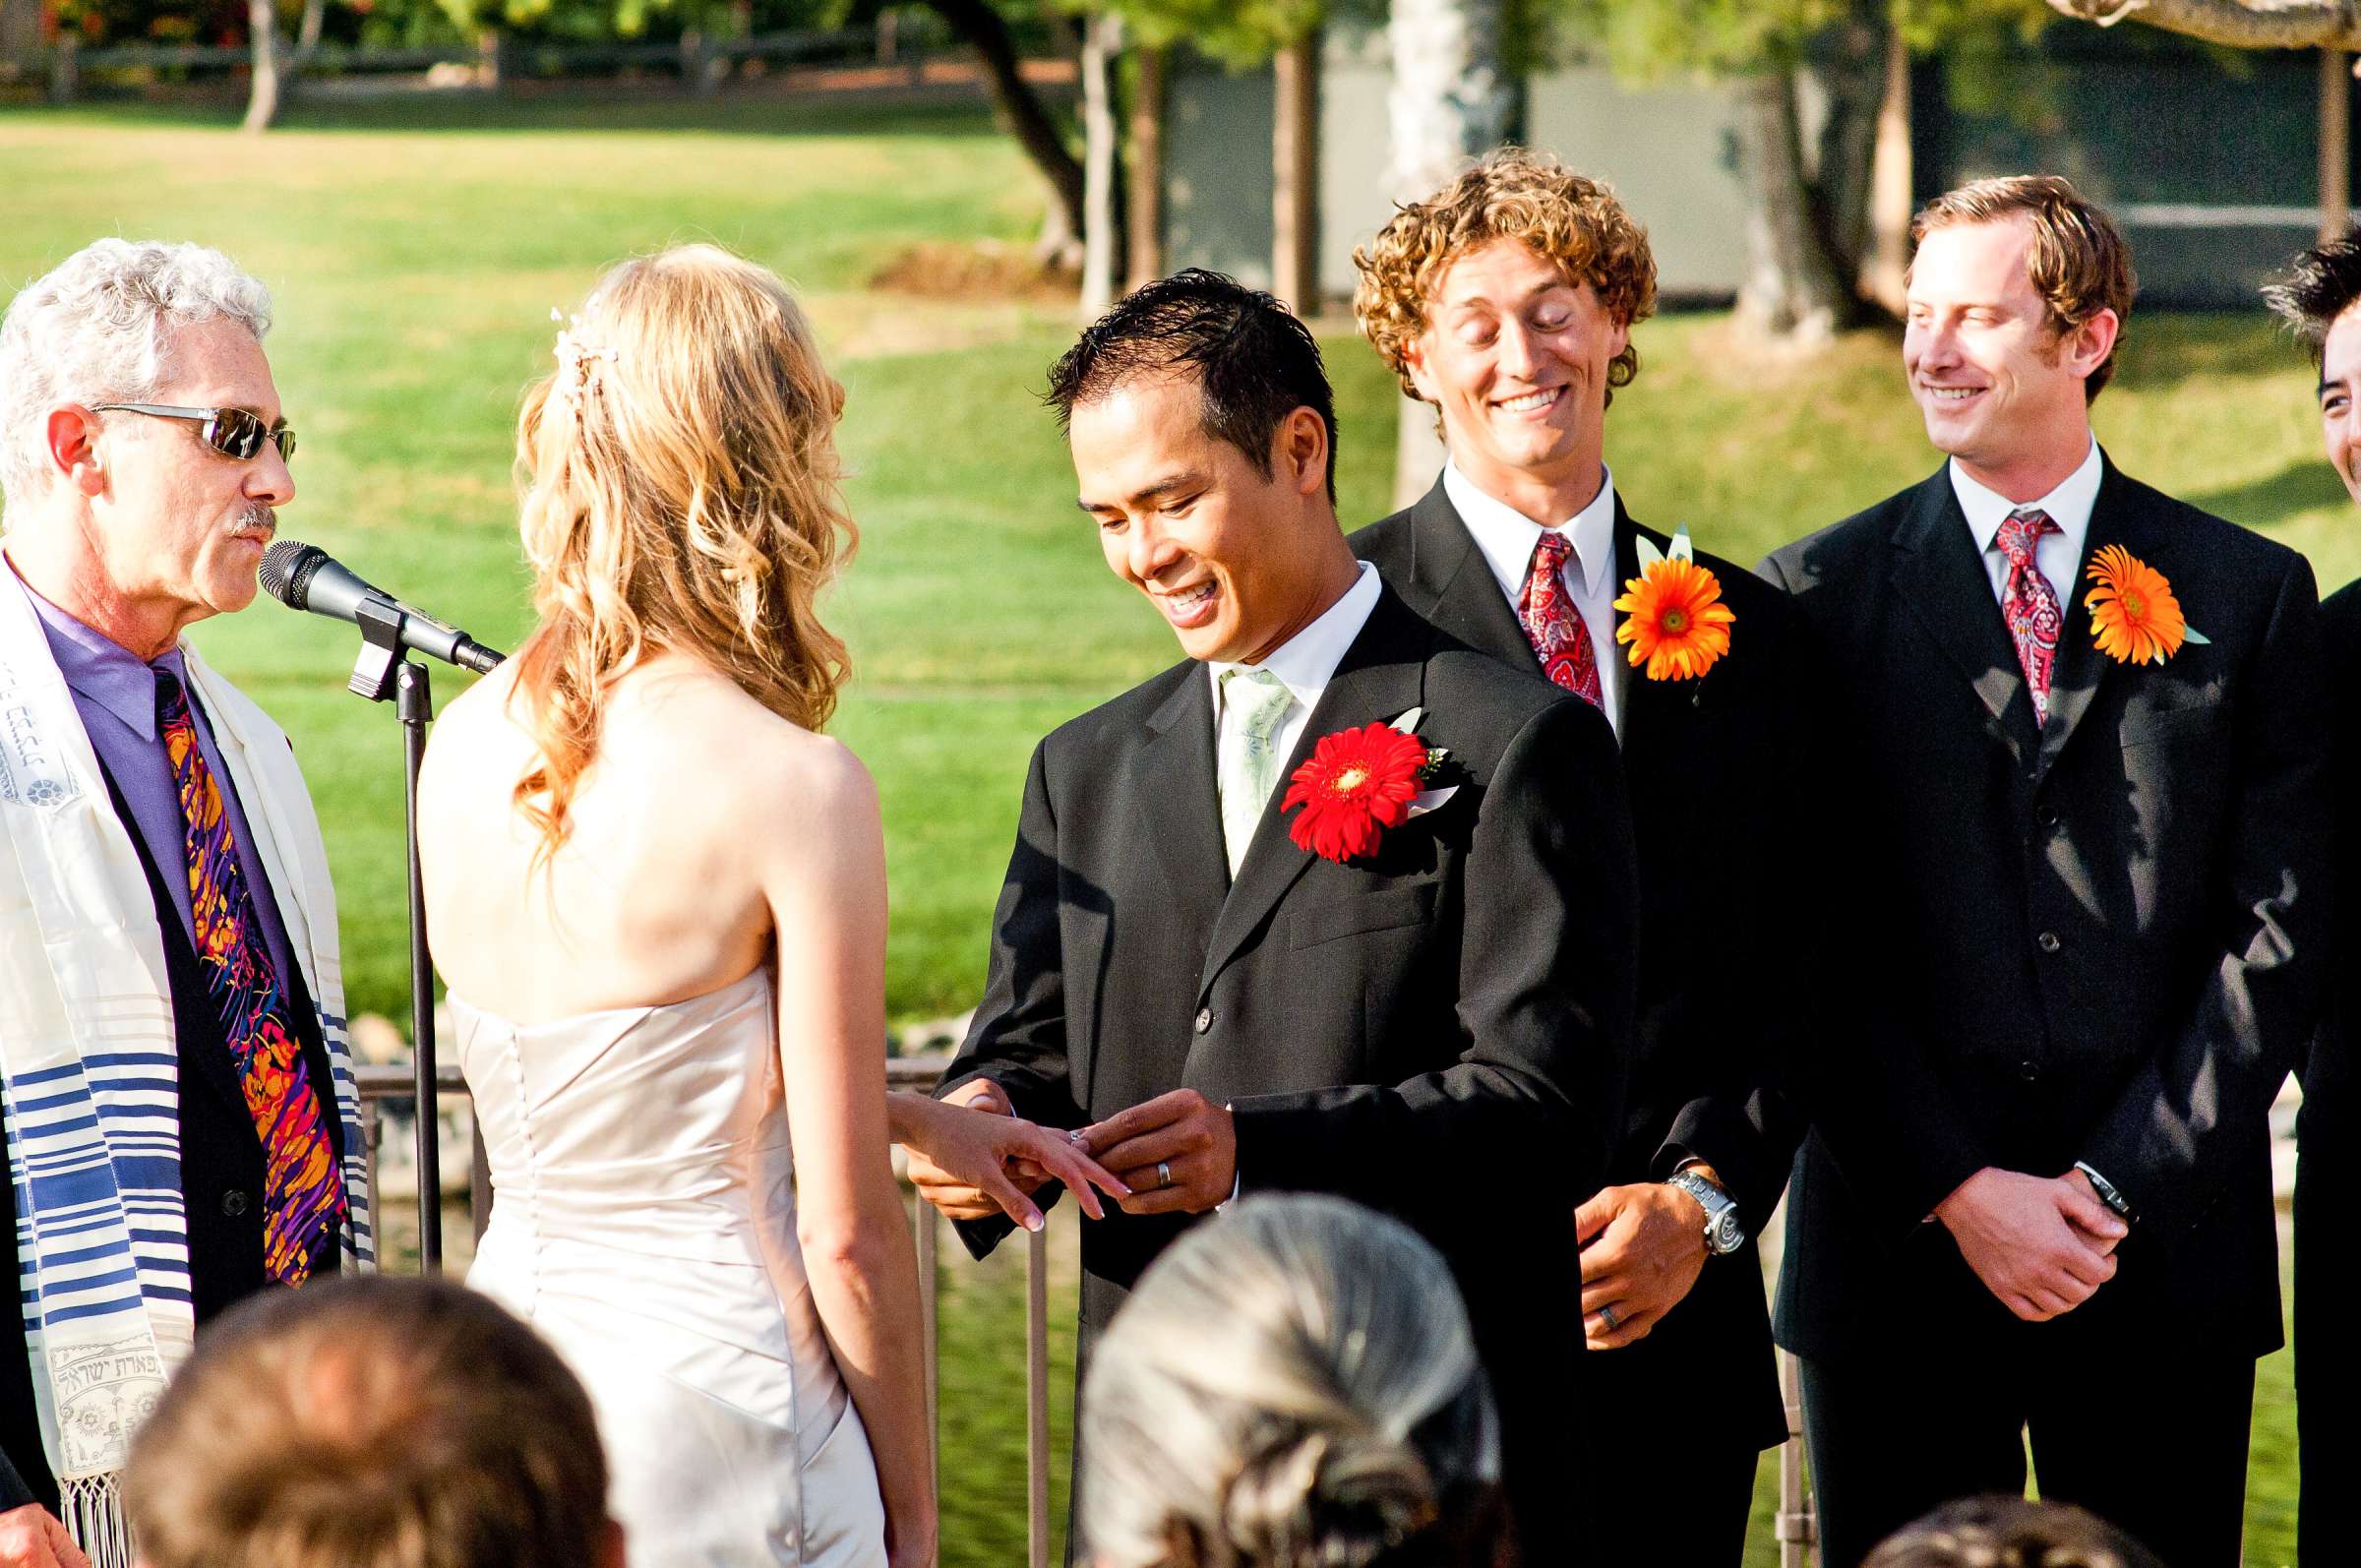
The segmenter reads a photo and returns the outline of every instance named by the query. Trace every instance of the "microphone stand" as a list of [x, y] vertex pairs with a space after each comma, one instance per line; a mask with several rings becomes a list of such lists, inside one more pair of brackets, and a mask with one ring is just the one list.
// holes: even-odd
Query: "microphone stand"
[[347, 686], [352, 693], [376, 702], [392, 699], [403, 731], [408, 901], [420, 1254], [422, 1272], [430, 1277], [442, 1273], [439, 1122], [436, 1093], [437, 1062], [433, 988], [418, 842], [418, 782], [433, 706], [428, 669], [408, 655], [400, 640], [405, 615], [374, 597], [357, 605], [354, 618], [365, 638]]

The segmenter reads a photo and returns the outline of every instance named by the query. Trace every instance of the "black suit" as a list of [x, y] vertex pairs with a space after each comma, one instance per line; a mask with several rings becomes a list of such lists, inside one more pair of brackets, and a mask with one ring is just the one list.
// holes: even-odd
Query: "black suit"
[[[270, 1284], [264, 1265], [264, 1153], [200, 965], [169, 890], [122, 797], [107, 780], [115, 810], [142, 860], [165, 957], [176, 1033], [181, 1178], [193, 1313], [199, 1326]], [[59, 1489], [48, 1469], [35, 1418], [30, 1367], [21, 1331], [0, 1335], [0, 1511], [32, 1500], [55, 1512]], [[319, 1021], [299, 964], [289, 962], [286, 1001], [314, 1087], [333, 1083]], [[17, 1281], [20, 1265], [13, 1186], [0, 1180], [0, 1279]], [[313, 1268], [333, 1274], [337, 1266], [337, 1237], [333, 1228], [322, 1236]], [[341, 1169], [343, 1126], [329, 1099], [323, 1116], [337, 1169]], [[258, 901], [273, 896], [265, 885], [252, 891]]]
[[[1799, 1017], [1800, 953], [1811, 925], [1798, 900], [1811, 879], [1799, 865], [1804, 739], [1797, 700], [1809, 693], [1798, 620], [1786, 597], [1740, 569], [1703, 554], [1736, 615], [1730, 655], [1698, 682], [1651, 682], [1634, 670], [1625, 687], [1619, 754], [1630, 788], [1641, 886], [1638, 1055], [1605, 1183], [1660, 1180], [1690, 1157], [1713, 1166], [1734, 1197], [1749, 1240], [1728, 1258], [1710, 1258], [1693, 1291], [1639, 1343], [1585, 1358], [1585, 1405], [1575, 1423], [1589, 1441], [1591, 1467], [1617, 1479], [1589, 1537], [1601, 1561], [1735, 1562], [1742, 1553], [1757, 1453], [1786, 1435], [1755, 1237], [1777, 1205], [1802, 1128], [1778, 1085]], [[1350, 541], [1419, 612], [1461, 640], [1523, 670], [1539, 669], [1530, 642], [1483, 554], [1439, 482], [1414, 507], [1357, 532]], [[1616, 582], [1639, 575], [1638, 537], [1667, 549], [1669, 539], [1635, 525], [1618, 499], [1613, 529]], [[1559, 1331], [1579, 1339], [1580, 1323], [1568, 1319]]]
[[2350, 1454], [2347, 1443], [2361, 1442], [2361, 1357], [2352, 1333], [2355, 1299], [2350, 1238], [2344, 1236], [2339, 1212], [2354, 1190], [2356, 1160], [2352, 1069], [2353, 1038], [2361, 1018], [2361, 829], [2354, 804], [2361, 787], [2361, 583], [2331, 595], [2321, 607], [2331, 709], [2331, 781], [2338, 806], [2335, 843], [2337, 884], [2328, 1011], [2300, 1068], [2304, 1094], [2298, 1121], [2299, 1156], [2294, 1198], [2295, 1337], [2302, 1482], [2299, 1511], [2299, 1558], [2325, 1563], [2351, 1534], [2342, 1509], [2338, 1454]]
[[[1005, 1088], [1018, 1115], [1059, 1126], [1082, 1125], [1184, 1085], [1233, 1107], [1242, 1192], [1316, 1190], [1346, 1194], [1406, 1219], [1453, 1262], [1501, 1409], [1511, 1492], [1536, 1562], [1565, 1562], [1579, 1457], [1572, 1442], [1575, 1358], [1564, 1328], [1579, 1310], [1568, 1194], [1597, 1184], [1619, 1109], [1632, 1022], [1634, 893], [1627, 810], [1606, 725], [1587, 706], [1445, 638], [1384, 592], [1303, 730], [1290, 773], [1323, 735], [1423, 708], [1417, 732], [1465, 770], [1457, 796], [1390, 831], [1370, 861], [1337, 865], [1294, 847], [1275, 791], [1232, 885], [1216, 805], [1214, 718], [1207, 668], [1186, 662], [1052, 733], [1033, 754], [1013, 860], [997, 909], [987, 994], [944, 1088], [987, 1074]], [[1195, 1219], [1119, 1214], [1082, 1230], [1081, 1362], [1149, 1261]], [[979, 1255], [1009, 1229], [996, 1221], [961, 1228]]]
[[[1773, 556], [1763, 570], [1794, 593], [1830, 660], [1828, 699], [1850, 740], [1824, 782], [1854, 814], [1838, 874], [1858, 916], [1846, 961], [1823, 979], [1831, 1043], [1794, 1182], [1777, 1316], [1780, 1340], [1804, 1357], [1807, 1420], [1831, 1564], [1850, 1563], [1885, 1531], [1954, 1493], [2020, 1486], [2028, 1426], [2043, 1494], [2092, 1506], [2179, 1564], [2231, 1564], [2237, 1555], [2254, 1359], [2281, 1342], [2267, 1110], [2314, 1021], [2325, 940], [2329, 847], [2318, 615], [2311, 570], [2298, 555], [2127, 479], [2106, 464], [2086, 550], [2118, 543], [2168, 577], [2192, 627], [2208, 635], [2160, 665], [2123, 666], [2096, 651], [2079, 571], [2056, 659], [2047, 722], [2039, 727], [1987, 573], [1946, 472]], [[2117, 1185], [2137, 1215], [2114, 1277], [2082, 1306], [2042, 1325], [2018, 1321], [1976, 1280], [1931, 1210], [1980, 1167], [2061, 1176], [2081, 1161]]]

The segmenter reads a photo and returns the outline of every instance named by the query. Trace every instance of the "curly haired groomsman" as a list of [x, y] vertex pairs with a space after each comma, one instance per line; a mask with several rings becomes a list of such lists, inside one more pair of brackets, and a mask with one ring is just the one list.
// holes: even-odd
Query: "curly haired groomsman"
[[1824, 847], [1854, 916], [1846, 950], [1820, 983], [1834, 1036], [1796, 1175], [1776, 1322], [1799, 1357], [1828, 1563], [1850, 1565], [1889, 1530], [1950, 1496], [2023, 1489], [2028, 1437], [2042, 1495], [2095, 1510], [2181, 1567], [2238, 1562], [2255, 1358], [2281, 1343], [2267, 1110], [2313, 1024], [2323, 975], [2330, 853], [2319, 616], [2311, 569], [2295, 553], [2144, 486], [2115, 468], [2093, 440], [2087, 409], [2108, 380], [2135, 285], [2130, 254], [2112, 222], [2061, 178], [1982, 180], [1939, 198], [1917, 215], [1904, 357], [1910, 392], [1946, 463], [1926, 481], [1775, 554], [1763, 570], [1793, 593], [1831, 658], [1821, 694], [1845, 741], [1822, 784], [1846, 803], [1845, 833]]
[[[1649, 583], [1622, 612], [1615, 601], [1642, 573], [1641, 550], [1669, 551], [1671, 539], [1633, 520], [1604, 462], [1604, 418], [1614, 392], [1638, 372], [1629, 330], [1653, 310], [1657, 276], [1647, 238], [1609, 189], [1533, 151], [1496, 151], [1428, 199], [1406, 206], [1355, 259], [1362, 274], [1355, 305], [1363, 330], [1410, 394], [1437, 406], [1449, 463], [1417, 505], [1355, 533], [1351, 541], [1415, 610], [1470, 644], [1523, 670], [1539, 670], [1603, 711], [1616, 729], [1631, 800], [1642, 891], [1638, 1058], [1604, 1188], [1581, 1204], [1585, 1397], [1578, 1423], [1590, 1467], [1615, 1480], [1596, 1493], [1589, 1537], [1601, 1562], [1736, 1563], [1742, 1554], [1758, 1455], [1786, 1435], [1755, 1236], [1778, 1203], [1801, 1130], [1776, 1083], [1798, 1027], [1802, 945], [1814, 924], [1796, 903], [1812, 876], [1802, 855], [1807, 678], [1793, 605], [1744, 570], [1699, 554], [1731, 623], [1699, 606], [1715, 589], [1693, 573]], [[1617, 634], [1627, 623], [1641, 651], [1665, 657], [1635, 667]], [[1682, 668], [1670, 656], [1690, 642], [1709, 669]]]
[[[2332, 1467], [2361, 1440], [2361, 1363], [2351, 1330], [2354, 1297], [2336, 1209], [2356, 1175], [2351, 1038], [2361, 1021], [2361, 915], [2347, 890], [2337, 904], [2331, 946], [2329, 1006], [2302, 1063], [2294, 1224], [2296, 1373], [2302, 1478], [2299, 1512], [2299, 1557], [2317, 1562], [2351, 1534]], [[2317, 393], [2327, 457], [2356, 502], [2361, 504], [2361, 224], [2304, 254], [2265, 297], [2310, 346], [2319, 371]], [[2336, 869], [2341, 889], [2361, 888], [2361, 831], [2349, 805], [2361, 780], [2361, 582], [2331, 595], [2322, 605], [2333, 796], [2348, 803], [2336, 825]]]

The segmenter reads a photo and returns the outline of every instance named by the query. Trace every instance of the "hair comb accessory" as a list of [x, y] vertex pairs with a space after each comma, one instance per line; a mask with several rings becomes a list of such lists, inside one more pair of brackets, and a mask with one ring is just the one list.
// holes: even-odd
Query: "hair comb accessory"
[[591, 363], [601, 360], [620, 366], [623, 357], [619, 349], [586, 340], [580, 314], [566, 315], [554, 306], [550, 313], [552, 321], [561, 324], [554, 349], [558, 370], [555, 392], [562, 401], [578, 412], [582, 393], [588, 389]]

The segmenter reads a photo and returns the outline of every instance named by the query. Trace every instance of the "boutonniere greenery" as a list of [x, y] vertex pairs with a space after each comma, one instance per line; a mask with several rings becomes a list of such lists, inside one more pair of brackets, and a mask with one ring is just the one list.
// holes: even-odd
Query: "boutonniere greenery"
[[1427, 746], [1414, 731], [1423, 709], [1413, 709], [1390, 724], [1372, 723], [1324, 736], [1316, 743], [1312, 755], [1294, 771], [1281, 813], [1303, 809], [1289, 826], [1291, 840], [1300, 848], [1337, 863], [1373, 855], [1385, 831], [1443, 803], [1457, 787], [1433, 788], [1450, 762], [1447, 750]]
[[2186, 642], [2204, 645], [2210, 640], [2189, 626], [2167, 577], [2115, 544], [2100, 548], [2086, 573], [2092, 584], [2086, 598], [2098, 650], [2119, 662], [2162, 664]]
[[1639, 576], [1626, 580], [1625, 591], [1611, 606], [1626, 615], [1615, 633], [1617, 642], [1629, 644], [1628, 661], [1652, 681], [1688, 680], [1702, 677], [1729, 651], [1734, 612], [1722, 601], [1722, 587], [1714, 573], [1696, 563], [1684, 524], [1672, 536], [1669, 552], [1660, 550], [1643, 534], [1635, 540], [1642, 569]]

